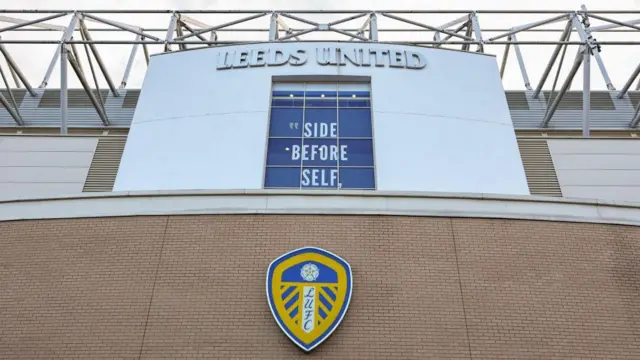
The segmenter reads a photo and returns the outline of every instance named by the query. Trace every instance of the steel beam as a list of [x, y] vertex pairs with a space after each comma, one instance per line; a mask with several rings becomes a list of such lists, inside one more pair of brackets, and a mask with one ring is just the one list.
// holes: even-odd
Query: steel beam
[[68, 56], [68, 52], [64, 43], [60, 43], [60, 57], [61, 55], [60, 64], [61, 62], [60, 71], [61, 79], [60, 100], [61, 134], [65, 135], [67, 134], [68, 112], [68, 75], [67, 66]]
[[176, 37], [175, 40], [177, 41], [186, 39], [197, 35], [202, 34], [213, 31], [216, 31], [220, 29], [248, 21], [261, 17], [272, 12], [268, 11], [269, 12], [264, 12], [240, 19], [219, 25], [199, 30], [194, 33], [190, 34], [186, 34], [181, 37]]
[[21, 88], [21, 83], [19, 78], [16, 72], [7, 62], [7, 65], [9, 69], [15, 84], [16, 88]]
[[[615, 29], [616, 29], [622, 26], [621, 25], [615, 24], [605, 24], [603, 25], [595, 26], [590, 28], [592, 33], [593, 32], [597, 32]], [[640, 19], [639, 19], [624, 22], [620, 23], [625, 25], [623, 26], [640, 24]], [[589, 12], [590, 15], [593, 15], [593, 13]]]
[[3, 54], [8, 65], [17, 75], [27, 90], [32, 96], [37, 96], [24, 74], [20, 70], [17, 64], [3, 44], [0, 43], [0, 52]]
[[[294, 32], [286, 23], [281, 17], [277, 16], [276, 18], [277, 24], [278, 22], [278, 27], [280, 27], [284, 30], [287, 35], [293, 34]], [[294, 38], [299, 41], [300, 39], [297, 37]]]
[[62, 17], [68, 14], [64, 13], [60, 13], [62, 14], [56, 14], [42, 18], [41, 18], [34, 20], [27, 21], [17, 24], [3, 28], [0, 28], [0, 33], [13, 30], [27, 26], [35, 24], [40, 23]]
[[86, 12], [82, 12], [82, 16], [97, 22], [103, 23], [120, 29], [126, 31], [148, 38], [152, 39], [156, 41], [161, 41], [161, 39], [144, 32], [138, 27], [106, 19], [90, 14]]
[[582, 127], [583, 133], [583, 137], [590, 137], [590, 97], [591, 93], [590, 78], [590, 70], [591, 56], [589, 51], [584, 51], [583, 58], [583, 72], [584, 76], [583, 83], [583, 122]]
[[[54, 68], [60, 57], [60, 53], [63, 47], [61, 46], [57, 46], [56, 51], [51, 61], [40, 86], [40, 88], [46, 88], [49, 80], [53, 72]], [[72, 37], [78, 22], [78, 15], [74, 13], [70, 21], [69, 25], [65, 29], [59, 44], [63, 44], [70, 40]]]
[[[559, 54], [562, 47], [567, 45], [558, 44], [555, 48], [550, 59], [536, 88], [533, 94], [533, 98], [538, 98], [539, 94], [540, 93], [555, 62]], [[562, 34], [561, 33], [560, 41], [566, 41], [570, 34], [571, 30], [573, 26], [572, 20], [568, 21]]]
[[[140, 44], [134, 44], [130, 53], [125, 69], [121, 83], [119, 88], [122, 89], [126, 87], [128, 79], [130, 75], [138, 48]], [[137, 39], [141, 39], [142, 37], [141, 35], [137, 35]]]
[[635, 110], [635, 114], [630, 124], [631, 129], [632, 128], [636, 128], [640, 122], [640, 102], [639, 102]]
[[[66, 27], [58, 25], [47, 24], [39, 22], [29, 24], [33, 27], [44, 30], [53, 31], [64, 31]], [[22, 19], [4, 16], [0, 16], [0, 22], [7, 22], [16, 24], [20, 25], [20, 27], [13, 29], [18, 31], [25, 30], [22, 26], [25, 26], [21, 24], [23, 24], [30, 21]], [[33, 30], [32, 28], [28, 30]], [[38, 20], [39, 21], [42, 19]]]
[[635, 24], [621, 22], [616, 20], [589, 13], [589, 16], [596, 19], [611, 23], [623, 27], [628, 27], [635, 30], [640, 31], [640, 27], [639, 26], [635, 26]]
[[[177, 25], [178, 17], [176, 13], [173, 13], [166, 33], [165, 39], [164, 52], [172, 51], [171, 50], [171, 45], [170, 43], [174, 38], [175, 29]], [[176, 40], [178, 40], [177, 37]]]
[[[378, 41], [379, 36], [378, 38], [379, 33], [378, 29], [377, 14], [375, 13], [371, 13], [369, 19], [368, 18], [369, 32], [369, 39], [372, 41]], [[367, 23], [365, 23], [366, 27]]]
[[[145, 59], [147, 66], [149, 65], [150, 57], [148, 49], [146, 44], [144, 43], [142, 43], [142, 46]], [[140, 39], [143, 40], [144, 40], [144, 38]]]
[[474, 39], [469, 36], [465, 36], [452, 32], [442, 29], [438, 29], [434, 27], [429, 25], [423, 24], [400, 17], [384, 12], [377, 12], [386, 17], [399, 21], [416, 26], [434, 31], [444, 33], [453, 37], [461, 38], [468, 41], [474, 41]]
[[570, 86], [576, 74], [584, 59], [582, 52], [584, 51], [588, 52], [588, 49], [581, 49], [576, 58], [572, 67], [569, 72], [566, 79], [550, 107], [548, 107], [542, 122], [541, 125], [542, 128], [546, 128], [550, 121], [564, 95]]
[[19, 126], [25, 126], [24, 122], [17, 111], [16, 112], [17, 109], [12, 108], [9, 103], [5, 97], [1, 92], [0, 94], [0, 102], [3, 105], [10, 115]]
[[0, 65], [0, 74], [7, 89], [13, 105], [13, 107], [11, 107], [5, 96], [0, 92], [0, 101], [7, 110], [14, 120], [19, 126], [25, 126], [24, 122], [20, 114], [18, 106], [9, 84], [3, 70]]
[[270, 22], [269, 41], [274, 41], [278, 40], [279, 36], [279, 32], [278, 28], [279, 24], [277, 20], [278, 20], [278, 14], [276, 13], [272, 13], [271, 15]]
[[475, 37], [478, 42], [478, 47], [477, 52], [484, 52], [484, 46], [483, 44], [484, 42], [481, 30], [479, 23], [477, 14], [474, 12], [470, 15], [470, 19], [472, 24], [473, 30]]
[[[583, 27], [579, 20], [578, 22], [577, 16], [574, 16], [572, 20], [574, 27], [577, 31], [581, 39], [587, 46], [589, 51], [591, 51], [597, 63], [608, 90], [616, 90], [612, 83], [599, 52], [597, 49], [598, 45], [593, 38], [590, 33], [591, 33], [588, 26]], [[586, 11], [586, 9], [583, 4], [583, 11]], [[588, 19], [586, 19], [587, 23], [588, 25]]]
[[280, 40], [286, 40], [309, 33], [316, 31], [317, 31], [317, 28], [313, 28], [315, 29], [309, 29], [292, 34], [284, 36], [284, 37], [277, 39]]
[[319, 23], [306, 19], [299, 17], [283, 11], [284, 12], [278, 12], [280, 16], [286, 17], [290, 19], [304, 23], [312, 26], [316, 26], [316, 28], [319, 24]]
[[511, 35], [512, 40], [516, 42], [514, 45], [513, 43], [514, 50], [516, 55], [523, 79], [525, 87], [528, 90], [532, 90], [523, 57], [518, 44], [517, 45], [517, 38], [516, 34], [512, 34], [514, 35]]
[[[183, 34], [182, 27], [182, 23], [178, 18], [175, 30], [177, 36], [182, 36]], [[180, 50], [187, 50], [187, 45], [182, 43], [180, 44], [178, 44]]]
[[[629, 78], [617, 96], [620, 99], [624, 97], [624, 96], [632, 85], [636, 78], [640, 73], [640, 62]], [[638, 83], [640, 86], [640, 79]]]
[[[107, 69], [98, 52], [95, 44], [90, 43], [89, 46], [103, 75], [104, 76], [111, 91], [114, 96], [118, 97], [119, 95], [116, 87], [108, 73]], [[93, 41], [93, 40], [82, 18], [81, 18], [79, 23], [81, 31], [84, 37], [89, 41]]]
[[511, 30], [507, 32], [493, 37], [486, 41], [491, 42], [520, 32], [532, 29], [536, 27], [560, 21], [569, 17], [565, 14], [551, 18], [515, 27]]
[[66, 52], [69, 63], [76, 74], [82, 85], [87, 94], [95, 108], [102, 121], [105, 126], [109, 126], [110, 123], [104, 110], [98, 101], [95, 97], [90, 86], [87, 81], [81, 69], [78, 65], [77, 60], [71, 56], [68, 52]]
[[[181, 15], [181, 20], [180, 22], [181, 26], [191, 33], [195, 33], [196, 30], [195, 30], [184, 21], [182, 20], [184, 20]], [[203, 41], [207, 41], [207, 39], [203, 36], [199, 34], [194, 36], [198, 37], [198, 38]]]
[[350, 21], [363, 17], [369, 14], [371, 14], [370, 12], [366, 12], [364, 13], [358, 14], [345, 18], [330, 22], [330, 23], [327, 24], [331, 27]]
[[[506, 67], [507, 62], [510, 48], [510, 44], [507, 44], [504, 51], [500, 69], [500, 75], [501, 79], [503, 78]], [[511, 38], [509, 35], [508, 39], [510, 40]]]
[[[440, 39], [439, 32], [434, 33], [434, 39], [436, 38], [436, 34], [438, 39], [436, 45], [435, 43], [434, 47], [439, 47], [444, 44], [447, 43], [448, 40], [452, 38], [452, 36], [448, 35], [442, 39]], [[458, 28], [454, 29], [453, 32], [456, 33], [460, 32], [463, 29], [469, 26], [469, 21], [466, 21], [458, 26]]]

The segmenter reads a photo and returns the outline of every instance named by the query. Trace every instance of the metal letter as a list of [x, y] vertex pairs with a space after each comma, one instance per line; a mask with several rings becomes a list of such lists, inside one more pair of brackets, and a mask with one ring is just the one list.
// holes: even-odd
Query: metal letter
[[291, 54], [290, 57], [290, 64], [294, 66], [299, 66], [304, 65], [307, 61], [307, 55], [305, 51], [306, 50], [297, 50], [296, 52]]
[[409, 69], [422, 69], [426, 67], [426, 62], [427, 64], [426, 58], [423, 54], [418, 52], [406, 51], [406, 67]]
[[243, 68], [248, 67], [249, 63], [249, 52], [247, 51], [237, 51], [235, 55], [233, 65], [234, 68]]
[[389, 63], [389, 67], [398, 68], [403, 68], [406, 66], [405, 55], [404, 51], [389, 51], [389, 57], [390, 61]]
[[268, 56], [267, 65], [270, 66], [281, 66], [288, 63], [290, 56], [290, 54], [284, 50], [280, 49], [271, 49]]
[[266, 64], [266, 51], [263, 49], [260, 49], [256, 50], [252, 50], [249, 62], [249, 66], [252, 67], [256, 67], [265, 66]]
[[384, 67], [385, 63], [384, 62], [384, 55], [387, 55], [388, 52], [384, 50], [370, 49], [370, 54], [374, 55], [375, 61], [375, 66], [378, 67]]
[[347, 60], [354, 65], [359, 66], [360, 66], [360, 62], [358, 54], [358, 49], [353, 49], [352, 51], [343, 49], [341, 47], [340, 52], [340, 65], [346, 65], [346, 61], [344, 60]]

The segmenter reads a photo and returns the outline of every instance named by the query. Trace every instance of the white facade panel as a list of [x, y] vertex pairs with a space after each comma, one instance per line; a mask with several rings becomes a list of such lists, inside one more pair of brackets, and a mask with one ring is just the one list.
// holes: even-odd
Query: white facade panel
[[20, 197], [32, 197], [65, 194], [81, 193], [90, 167], [98, 140], [94, 138], [10, 136], [0, 137], [0, 199], [10, 199]]
[[[275, 77], [297, 76], [306, 78], [314, 76], [336, 81], [336, 76], [370, 77], [376, 172], [379, 190], [419, 191], [480, 192], [529, 195], [528, 188], [495, 58], [490, 56], [453, 51], [384, 44], [326, 43], [290, 43], [225, 46], [153, 56], [147, 72], [113, 191], [203, 189], [260, 189], [263, 184], [272, 83]], [[358, 66], [348, 63], [344, 66], [318, 64], [316, 48], [337, 47], [347, 51], [363, 48], [376, 50], [409, 51], [420, 53], [426, 61], [425, 69], [390, 68], [388, 56], [383, 66]], [[280, 49], [291, 54], [304, 49], [309, 59], [302, 65], [262, 66], [217, 70], [218, 55], [231, 51], [247, 51]]]
[[568, 197], [628, 201], [640, 201], [640, 140], [630, 139], [613, 139], [609, 140], [589, 139], [559, 139], [557, 140], [548, 140], [549, 148], [552, 157], [563, 196]]

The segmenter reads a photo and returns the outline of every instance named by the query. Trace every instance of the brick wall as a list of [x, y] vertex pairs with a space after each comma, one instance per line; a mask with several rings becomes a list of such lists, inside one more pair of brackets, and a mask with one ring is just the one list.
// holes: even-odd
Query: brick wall
[[[278, 359], [312, 358], [325, 359], [402, 359], [457, 358], [461, 359], [640, 358], [640, 227], [506, 220], [357, 216], [232, 215], [228, 216], [176, 216], [0, 222], [0, 359], [80, 359], [245, 358]], [[268, 264], [277, 256], [301, 246], [320, 246], [345, 258], [353, 266], [354, 290], [349, 312], [335, 333], [308, 356], [304, 354], [279, 330], [267, 306], [264, 283]]]

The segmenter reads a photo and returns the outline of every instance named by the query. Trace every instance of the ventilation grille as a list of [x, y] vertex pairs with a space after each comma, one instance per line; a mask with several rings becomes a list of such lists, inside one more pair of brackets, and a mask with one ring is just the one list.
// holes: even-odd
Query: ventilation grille
[[101, 138], [98, 142], [86, 180], [84, 185], [83, 192], [108, 192], [112, 191], [115, 180], [121, 159], [126, 141], [126, 137], [115, 137], [111, 138]]
[[640, 91], [630, 91], [627, 93], [634, 108], [634, 109], [637, 108], [637, 107], [640, 102]]
[[551, 155], [549, 151], [548, 145], [546, 140], [536, 139], [518, 139], [518, 143], [531, 195], [562, 197], [562, 194]]
[[[597, 91], [592, 91], [590, 95], [590, 110], [615, 110], [614, 104], [609, 92]], [[573, 91], [571, 92], [566, 92], [562, 98], [558, 106], [557, 110], [582, 110], [583, 106], [583, 95], [582, 91]], [[548, 101], [551, 105], [559, 92], [555, 91], [549, 102], [550, 92], [546, 91], [544, 93], [545, 97], [544, 101]]]
[[135, 108], [137, 104], [139, 98], [140, 92], [140, 90], [127, 90], [127, 91], [124, 98], [122, 106], [124, 108]]
[[506, 91], [505, 93], [509, 109], [514, 110], [529, 110], [529, 105], [525, 93], [522, 91]]
[[[20, 107], [26, 93], [26, 90], [22, 89], [12, 89], [11, 92], [12, 93], [18, 107]], [[11, 107], [13, 107], [13, 103], [10, 94], [8, 90], [0, 90], [0, 93], [2, 93]], [[4, 106], [0, 101], [0, 108], [4, 108]]]
[[[68, 89], [68, 108], [93, 108], [93, 104], [84, 89]], [[46, 90], [43, 95], [38, 106], [40, 108], [60, 108], [60, 89], [52, 89], [50, 90]], [[110, 90], [100, 90], [100, 94], [102, 98], [102, 102], [105, 103]], [[98, 91], [92, 88], [92, 92], [99, 104]]]

